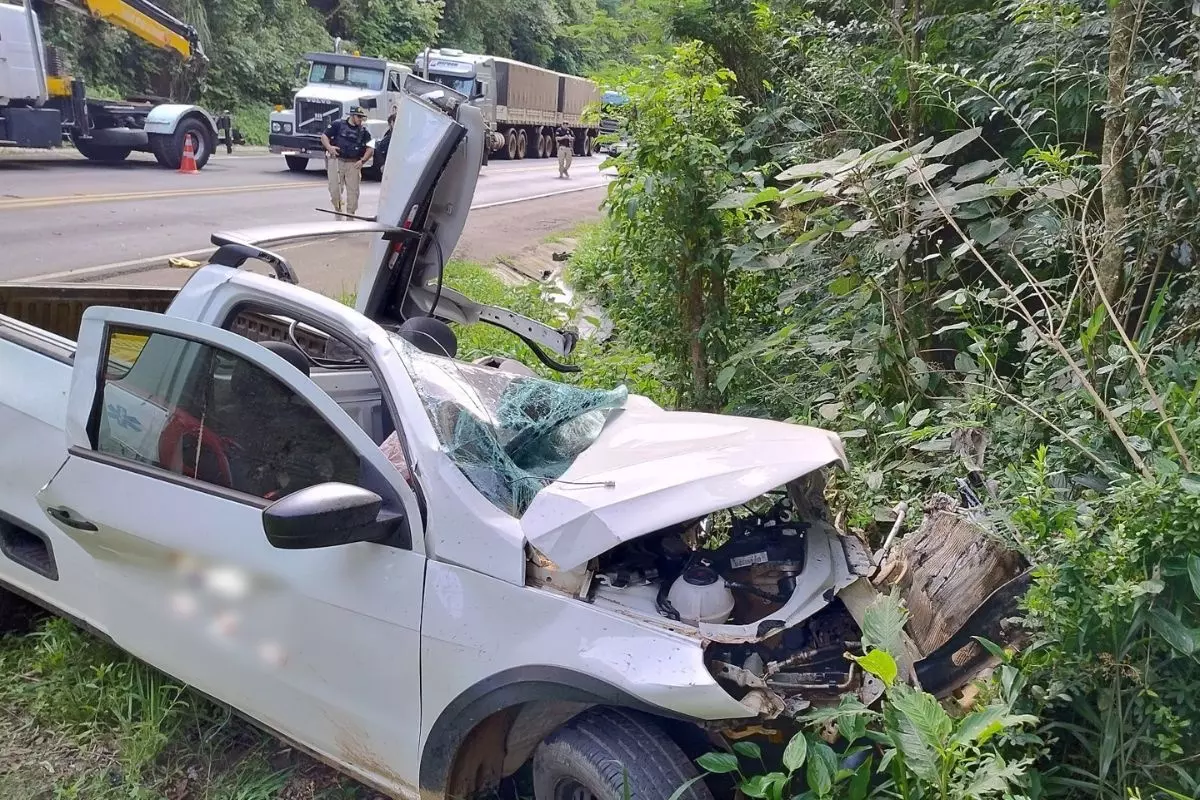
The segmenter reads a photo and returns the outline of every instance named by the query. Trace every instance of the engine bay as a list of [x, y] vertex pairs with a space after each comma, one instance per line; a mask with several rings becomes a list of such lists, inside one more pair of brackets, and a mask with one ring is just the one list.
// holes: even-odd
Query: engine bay
[[[705, 638], [708, 669], [730, 694], [765, 717], [792, 716], [815, 704], [836, 703], [842, 694], [862, 688], [863, 677], [847, 654], [861, 654], [861, 632], [852, 615], [830, 587], [830, 543], [841, 540], [830, 522], [822, 494], [823, 480], [801, 480], [763, 495], [746, 504], [672, 526], [623, 543], [575, 570], [560, 571], [531, 547], [527, 576], [528, 584], [561, 592], [619, 613], [638, 616], [673, 629]], [[780, 616], [804, 600], [815, 612], [782, 623]], [[724, 632], [748, 629], [750, 635], [732, 635]], [[702, 635], [719, 630], [725, 635]]]

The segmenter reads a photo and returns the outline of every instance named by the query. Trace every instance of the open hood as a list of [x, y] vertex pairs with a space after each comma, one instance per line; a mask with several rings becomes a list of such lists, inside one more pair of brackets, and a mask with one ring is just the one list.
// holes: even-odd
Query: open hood
[[563, 356], [571, 353], [577, 337], [501, 308], [482, 305], [447, 287], [438, 288], [445, 263], [450, 259], [464, 227], [473, 200], [487, 138], [486, 126], [479, 109], [469, 104], [466, 97], [445, 86], [407, 74], [380, 192], [377, 221], [386, 225], [407, 228], [420, 233], [419, 239], [400, 241], [379, 240], [374, 242], [358, 287], [356, 310], [382, 325], [396, 325], [408, 318], [430, 314], [458, 324], [488, 323], [507, 330], [533, 344]]
[[613, 412], [598, 439], [578, 456], [562, 477], [540, 491], [519, 520], [527, 541], [562, 570], [572, 570], [621, 543], [667, 527], [747, 502], [766, 492], [836, 461], [846, 465], [842, 442], [836, 434], [819, 429], [771, 421], [710, 414], [665, 411], [644, 398], [631, 396], [623, 409]]

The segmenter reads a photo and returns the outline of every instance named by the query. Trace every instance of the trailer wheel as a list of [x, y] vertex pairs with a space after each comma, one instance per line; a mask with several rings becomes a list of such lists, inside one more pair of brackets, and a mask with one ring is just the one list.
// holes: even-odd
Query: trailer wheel
[[523, 159], [526, 157], [528, 142], [526, 132], [522, 129], [517, 136], [517, 159]]
[[584, 157], [590, 157], [594, 155], [594, 140], [590, 133], [584, 137]]
[[285, 160], [288, 168], [291, 172], [302, 173], [307, 171], [308, 167], [309, 159], [301, 156], [285, 156]]
[[[668, 800], [683, 785], [696, 778], [698, 771], [679, 746], [658, 727], [651, 716], [621, 708], [595, 708], [580, 715], [551, 735], [537, 747], [533, 760], [534, 800]], [[712, 800], [713, 795], [703, 781], [695, 781], [682, 793], [681, 800]]]
[[114, 163], [125, 161], [132, 152], [132, 148], [109, 145], [98, 145], [86, 139], [72, 139], [76, 149], [88, 160], [101, 162]]
[[198, 169], [203, 169], [214, 149], [214, 138], [212, 133], [201, 120], [191, 116], [183, 119], [176, 128], [174, 134], [153, 134], [149, 136], [151, 149], [159, 165], [169, 169], [178, 169], [181, 163], [185, 137], [192, 136], [196, 165]]
[[514, 129], [510, 129], [506, 135], [506, 157], [510, 160], [517, 160], [517, 144], [518, 140], [517, 133]]

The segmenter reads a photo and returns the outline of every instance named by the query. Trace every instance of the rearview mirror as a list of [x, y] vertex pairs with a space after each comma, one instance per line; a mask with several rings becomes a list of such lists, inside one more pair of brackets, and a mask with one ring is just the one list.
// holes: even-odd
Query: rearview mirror
[[399, 518], [380, 520], [382, 501], [379, 495], [356, 486], [332, 482], [305, 488], [280, 499], [263, 510], [263, 526], [270, 545], [280, 549], [309, 549], [338, 546], [356, 542], [379, 541], [389, 537]]
[[359, 105], [365, 109], [372, 109], [377, 108], [377, 100], [373, 97], [364, 97], [359, 99]]

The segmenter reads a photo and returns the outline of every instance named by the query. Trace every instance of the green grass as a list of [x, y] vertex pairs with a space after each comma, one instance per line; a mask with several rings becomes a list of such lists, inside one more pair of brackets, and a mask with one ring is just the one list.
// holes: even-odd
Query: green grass
[[76, 629], [63, 619], [51, 619], [31, 634], [0, 638], [0, 797], [9, 800], [149, 800], [182, 797], [210, 800], [274, 800], [288, 784], [313, 786], [312, 797], [330, 800], [364, 799], [373, 795], [363, 788], [299, 756], [233, 716], [231, 712], [179, 686], [174, 680]]

